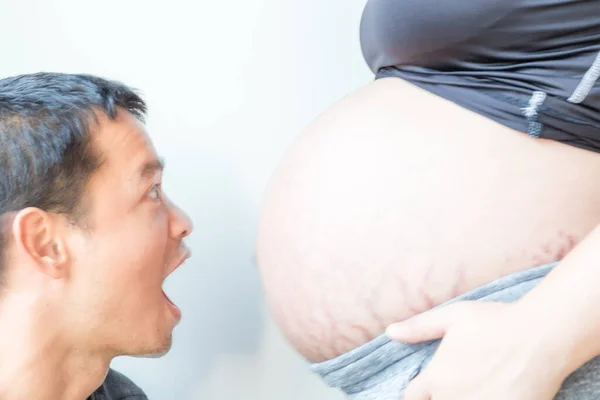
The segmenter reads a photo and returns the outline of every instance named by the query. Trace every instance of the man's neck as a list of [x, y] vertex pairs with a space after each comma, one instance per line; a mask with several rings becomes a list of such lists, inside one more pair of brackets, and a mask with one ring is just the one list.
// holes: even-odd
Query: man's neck
[[69, 343], [69, 332], [57, 323], [56, 316], [47, 306], [39, 307], [36, 301], [28, 299], [3, 298], [0, 304], [0, 399], [13, 400], [40, 400], [45, 399], [68, 400], [84, 400], [94, 392], [103, 382], [107, 374], [111, 358], [104, 355], [95, 354], [75, 343]]

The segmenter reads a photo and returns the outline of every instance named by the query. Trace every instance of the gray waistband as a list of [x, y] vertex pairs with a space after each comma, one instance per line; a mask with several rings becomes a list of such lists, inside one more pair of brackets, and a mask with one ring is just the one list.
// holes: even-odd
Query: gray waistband
[[[404, 384], [410, 381], [430, 359], [440, 341], [425, 342], [417, 344], [409, 344], [390, 341], [386, 335], [382, 335], [355, 349], [336, 358], [321, 363], [311, 364], [310, 369], [321, 377], [329, 386], [340, 389], [352, 397], [357, 398], [356, 394], [367, 391], [392, 379], [397, 380], [394, 384], [395, 390], [403, 389]], [[512, 274], [480, 287], [440, 305], [437, 308], [462, 300], [480, 300], [510, 302], [517, 300], [538, 284], [540, 280], [548, 274], [557, 263], [553, 263]], [[381, 397], [362, 396], [364, 399]], [[402, 379], [406, 382], [399, 383], [398, 379]]]

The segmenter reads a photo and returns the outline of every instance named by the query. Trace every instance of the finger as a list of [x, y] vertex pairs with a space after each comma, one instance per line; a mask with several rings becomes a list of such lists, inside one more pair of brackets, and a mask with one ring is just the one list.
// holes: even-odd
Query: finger
[[452, 326], [460, 320], [470, 317], [482, 312], [489, 311], [490, 303], [467, 301], [462, 301], [420, 314], [402, 322], [391, 324], [386, 330], [386, 334], [393, 340], [401, 341], [409, 343], [413, 343], [442, 338]]
[[431, 400], [431, 394], [427, 386], [427, 382], [426, 378], [424, 374], [420, 374], [410, 382], [404, 392], [404, 400]]
[[465, 308], [465, 304], [460, 303], [456, 303], [451, 305], [423, 313], [415, 316], [405, 321], [393, 324], [386, 329], [386, 333], [391, 339], [410, 343], [436, 339], [443, 337], [456, 320], [456, 317], [460, 310]]

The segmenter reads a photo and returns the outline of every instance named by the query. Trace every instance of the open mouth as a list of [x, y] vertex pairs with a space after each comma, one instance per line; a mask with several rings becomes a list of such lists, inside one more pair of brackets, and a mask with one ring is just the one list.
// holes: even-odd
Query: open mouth
[[[162, 288], [162, 293], [166, 303], [169, 309], [177, 321], [181, 319], [181, 311], [177, 305], [170, 299]], [[169, 273], [167, 277], [171, 275], [173, 271], [183, 264], [190, 256], [189, 250], [186, 250], [176, 265]]]
[[170, 298], [167, 295], [163, 289], [162, 293], [165, 300], [169, 309], [175, 318], [177, 320], [181, 319], [181, 312], [178, 306], [174, 304]]

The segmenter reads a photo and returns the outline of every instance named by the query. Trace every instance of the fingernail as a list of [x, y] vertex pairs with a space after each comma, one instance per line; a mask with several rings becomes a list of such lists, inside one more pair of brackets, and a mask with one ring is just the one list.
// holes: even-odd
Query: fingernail
[[386, 329], [386, 333], [389, 337], [394, 338], [396, 338], [404, 336], [407, 332], [403, 324], [392, 324]]

